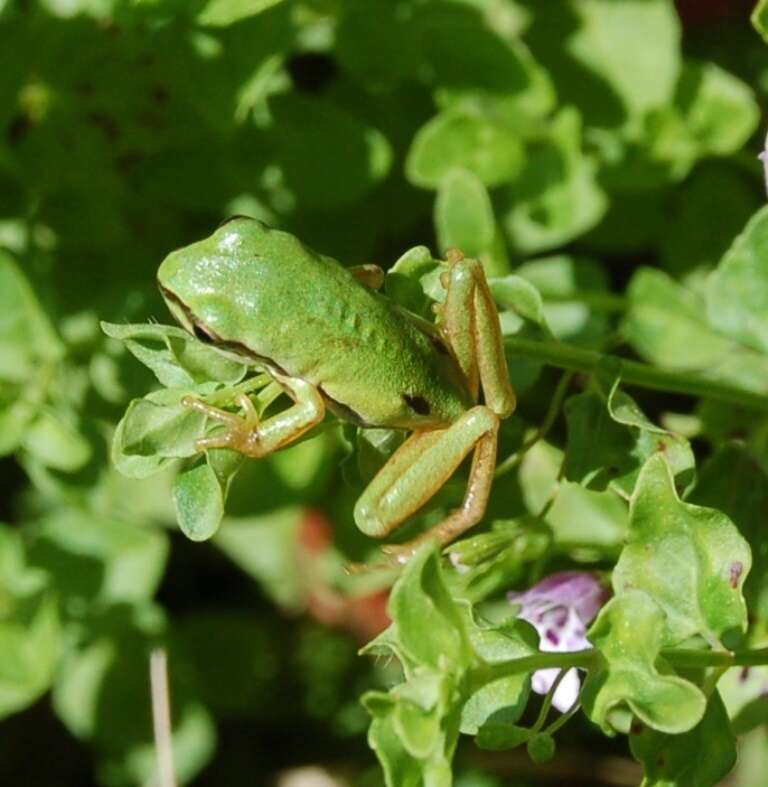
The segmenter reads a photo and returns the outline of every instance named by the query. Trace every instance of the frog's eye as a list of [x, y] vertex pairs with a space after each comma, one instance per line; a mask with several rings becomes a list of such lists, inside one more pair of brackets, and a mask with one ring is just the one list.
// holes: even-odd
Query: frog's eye
[[216, 338], [213, 336], [198, 324], [193, 324], [193, 332], [196, 338], [203, 343], [208, 344], [212, 344], [216, 342]]

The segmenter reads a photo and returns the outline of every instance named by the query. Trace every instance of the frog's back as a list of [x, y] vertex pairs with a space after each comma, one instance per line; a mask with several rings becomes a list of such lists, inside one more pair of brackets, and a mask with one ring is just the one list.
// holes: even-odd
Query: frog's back
[[315, 253], [290, 234], [272, 230], [255, 220], [241, 219], [223, 226], [210, 238], [175, 254], [192, 253], [199, 260], [190, 274], [197, 280], [189, 284], [197, 299], [196, 311], [224, 347], [265, 361], [277, 369], [316, 384], [337, 412], [366, 424], [411, 427], [418, 424], [445, 423], [454, 419], [469, 403], [456, 365], [437, 335], [404, 314], [387, 299], [371, 291], [333, 259]]

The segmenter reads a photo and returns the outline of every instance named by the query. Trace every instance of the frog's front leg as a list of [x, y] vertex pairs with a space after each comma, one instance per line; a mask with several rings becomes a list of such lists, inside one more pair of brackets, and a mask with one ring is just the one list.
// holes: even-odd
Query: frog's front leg
[[359, 498], [354, 513], [356, 523], [363, 532], [374, 537], [384, 537], [425, 504], [444, 484], [467, 455], [474, 449], [474, 456], [464, 500], [461, 507], [436, 526], [407, 544], [384, 548], [396, 562], [405, 563], [422, 542], [434, 538], [444, 545], [479, 522], [485, 512], [495, 466], [499, 418], [489, 407], [479, 405], [469, 410], [448, 428], [415, 432], [391, 457]]
[[201, 451], [217, 448], [227, 448], [254, 458], [262, 457], [281, 448], [300, 437], [323, 420], [325, 413], [325, 404], [317, 388], [304, 380], [273, 374], [274, 378], [295, 402], [291, 407], [261, 422], [250, 399], [243, 394], [237, 401], [245, 411], [245, 415], [241, 416], [221, 410], [192, 397], [187, 397], [182, 403], [223, 424], [228, 427], [222, 434], [196, 440], [196, 448]]

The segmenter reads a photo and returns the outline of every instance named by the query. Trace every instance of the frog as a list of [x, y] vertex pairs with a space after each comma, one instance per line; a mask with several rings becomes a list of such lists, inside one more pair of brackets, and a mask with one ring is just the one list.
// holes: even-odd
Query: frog
[[407, 436], [365, 488], [354, 506], [353, 517], [358, 528], [370, 537], [384, 539], [425, 506], [471, 453], [472, 457], [463, 503], [432, 527], [406, 543], [383, 547], [387, 561], [398, 566], [407, 562], [427, 539], [446, 545], [483, 520], [493, 482], [500, 424], [516, 409], [516, 395], [509, 376], [498, 314], [481, 261], [450, 248], [439, 262], [444, 301], [433, 304], [434, 321], [406, 310], [381, 291], [385, 276], [381, 267], [369, 264], [349, 267], [313, 250], [296, 237], [249, 216], [235, 216], [225, 221], [209, 237], [173, 251], [163, 260], [156, 275], [160, 292], [174, 319], [193, 336], [223, 354], [265, 372], [292, 401], [289, 406], [262, 419], [247, 393], [236, 397], [237, 412], [215, 407], [196, 396], [186, 396], [182, 403], [224, 427], [196, 441], [195, 450], [229, 449], [251, 458], [262, 458], [299, 440], [330, 415], [360, 427], [405, 430]]

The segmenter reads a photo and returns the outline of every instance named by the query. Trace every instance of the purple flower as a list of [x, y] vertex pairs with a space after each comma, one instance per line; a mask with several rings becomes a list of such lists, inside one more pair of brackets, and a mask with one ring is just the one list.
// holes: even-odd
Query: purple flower
[[763, 165], [766, 187], [767, 192], [768, 190], [768, 138], [767, 136], [764, 145], [764, 150], [757, 156], [761, 161]]
[[[521, 605], [519, 616], [534, 625], [540, 636], [541, 651], [566, 652], [582, 650], [592, 647], [586, 637], [586, 630], [610, 595], [610, 591], [592, 573], [577, 571], [567, 571], [553, 574], [524, 592], [511, 592], [506, 596], [510, 602]], [[568, 710], [577, 699], [580, 689], [580, 682], [577, 671], [574, 667], [565, 674], [553, 697], [553, 705], [562, 712]], [[539, 694], [546, 694], [556, 680], [559, 668], [538, 670], [532, 677], [532, 689]]]

